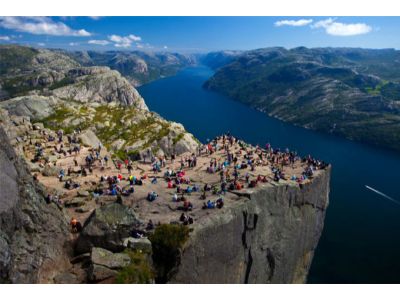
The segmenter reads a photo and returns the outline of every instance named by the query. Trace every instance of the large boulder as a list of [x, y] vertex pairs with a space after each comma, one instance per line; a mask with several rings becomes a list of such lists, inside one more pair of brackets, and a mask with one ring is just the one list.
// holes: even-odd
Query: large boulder
[[112, 269], [120, 269], [130, 264], [131, 260], [128, 254], [122, 253], [114, 253], [105, 249], [96, 247], [94, 247], [93, 249], [92, 247], [91, 260], [93, 264], [95, 264], [99, 265]]
[[136, 238], [130, 237], [124, 240], [124, 246], [127, 248], [135, 250], [142, 251], [146, 253], [151, 253], [152, 251], [152, 246], [151, 241], [147, 238]]
[[76, 252], [81, 253], [90, 252], [92, 247], [100, 247], [114, 252], [118, 252], [124, 250], [123, 240], [131, 235], [130, 233], [134, 227], [139, 225], [142, 223], [137, 218], [133, 209], [118, 203], [112, 203], [96, 209], [90, 216], [85, 223], [76, 245]]
[[97, 148], [101, 143], [100, 141], [93, 131], [92, 131], [88, 129], [86, 130], [85, 130], [78, 136], [82, 143], [83, 144], [90, 147]]
[[58, 176], [60, 172], [61, 169], [59, 167], [53, 166], [46, 164], [42, 172], [42, 175], [45, 176]]

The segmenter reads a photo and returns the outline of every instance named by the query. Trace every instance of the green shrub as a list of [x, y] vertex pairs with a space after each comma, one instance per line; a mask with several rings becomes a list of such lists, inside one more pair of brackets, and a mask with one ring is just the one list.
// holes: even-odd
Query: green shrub
[[150, 264], [149, 259], [147, 254], [139, 251], [125, 250], [125, 252], [129, 255], [131, 259], [131, 263], [120, 271], [118, 273], [115, 280], [115, 283], [122, 284], [148, 284], [153, 282], [154, 277], [154, 273]]
[[149, 238], [152, 243], [153, 257], [153, 261], [157, 271], [156, 283], [164, 283], [168, 282], [172, 275], [175, 267], [179, 264], [180, 258], [180, 252], [189, 237], [189, 228], [183, 225], [167, 224], [159, 225], [154, 232]]

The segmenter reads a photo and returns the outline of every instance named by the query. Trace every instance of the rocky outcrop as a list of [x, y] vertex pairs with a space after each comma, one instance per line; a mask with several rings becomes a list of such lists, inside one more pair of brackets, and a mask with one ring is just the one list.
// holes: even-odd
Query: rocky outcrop
[[77, 241], [76, 248], [76, 253], [81, 253], [90, 252], [92, 247], [100, 247], [115, 252], [121, 251], [125, 248], [123, 244], [123, 240], [128, 237], [134, 226], [139, 225], [140, 222], [137, 218], [133, 209], [117, 203], [113, 203], [101, 207], [95, 210], [87, 220], [84, 225], [83, 229]]
[[7, 110], [10, 114], [20, 116], [25, 116], [31, 119], [41, 119], [45, 118], [54, 113], [54, 106], [58, 104], [59, 100], [54, 97], [47, 97], [35, 95], [31, 95], [27, 96], [23, 96], [0, 102], [0, 107]]
[[133, 106], [140, 109], [148, 110], [148, 109], [143, 99], [132, 85], [116, 71], [113, 71], [106, 67], [89, 67], [74, 69], [68, 71], [68, 78], [71, 78], [72, 83], [58, 88], [51, 91], [51, 94], [59, 98], [66, 99], [70, 99], [81, 102], [93, 102], [104, 103], [115, 102], [120, 104]]
[[2, 194], [0, 200], [0, 280], [13, 283], [28, 283], [49, 282], [59, 271], [69, 264], [67, 257], [68, 247], [68, 222], [62, 212], [53, 204], [46, 204], [43, 197], [43, 193], [39, 186], [32, 179], [23, 160], [16, 155], [2, 126], [0, 126], [0, 190]]
[[250, 193], [238, 193], [238, 202], [230, 207], [196, 225], [188, 243], [182, 253], [180, 263], [171, 282], [182, 283], [301, 283], [305, 282], [315, 249], [322, 231], [326, 209], [328, 205], [330, 170], [326, 170], [313, 179], [312, 183], [303, 186], [280, 184], [274, 187], [264, 188], [260, 187], [255, 189]]

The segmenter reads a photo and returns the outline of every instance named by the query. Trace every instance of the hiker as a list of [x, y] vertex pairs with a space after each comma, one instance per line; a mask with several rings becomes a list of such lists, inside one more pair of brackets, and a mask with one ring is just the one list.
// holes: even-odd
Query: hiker
[[65, 173], [63, 169], [62, 168], [59, 172], [59, 181], [62, 182], [65, 175]]
[[146, 230], [149, 231], [154, 229], [154, 225], [152, 220], [150, 219], [148, 223], [147, 222]]
[[216, 207], [219, 209], [221, 209], [223, 207], [224, 203], [223, 199], [222, 198], [218, 198], [220, 199], [217, 199], [216, 203]]
[[172, 198], [172, 201], [175, 202], [176, 202], [178, 201], [178, 197], [176, 193], [175, 192]]
[[71, 228], [71, 232], [73, 233], [77, 233], [81, 231], [82, 227], [81, 223], [75, 218], [71, 218], [70, 224]]
[[133, 168], [131, 164], [129, 163], [127, 167], [129, 175], [131, 174]]
[[191, 211], [193, 209], [193, 205], [192, 204], [189, 200], [185, 199], [183, 203], [183, 207], [184, 211]]
[[157, 199], [158, 195], [156, 192], [152, 191], [153, 192], [149, 192], [147, 196], [147, 200], [151, 202], [155, 201]]

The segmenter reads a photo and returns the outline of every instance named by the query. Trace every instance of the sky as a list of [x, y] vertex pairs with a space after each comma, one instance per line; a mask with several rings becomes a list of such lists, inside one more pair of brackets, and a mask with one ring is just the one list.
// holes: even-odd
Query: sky
[[246, 50], [277, 46], [292, 48], [300, 46], [311, 47], [351, 47], [374, 48], [393, 48], [400, 49], [400, 17], [0, 17], [0, 44], [14, 43], [36, 47], [55, 48], [61, 48], [71, 50], [127, 50], [163, 51], [186, 52], [205, 52], [223, 50]]

